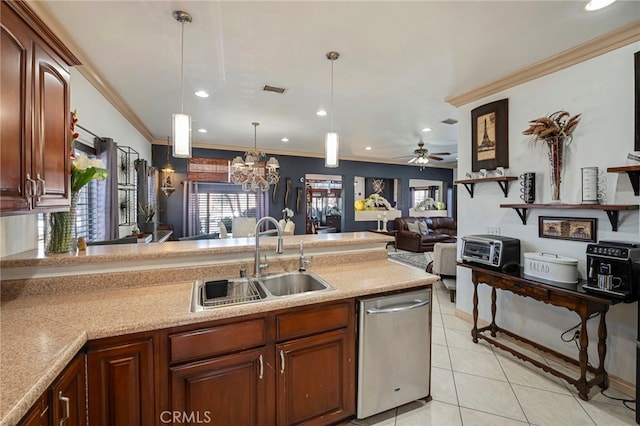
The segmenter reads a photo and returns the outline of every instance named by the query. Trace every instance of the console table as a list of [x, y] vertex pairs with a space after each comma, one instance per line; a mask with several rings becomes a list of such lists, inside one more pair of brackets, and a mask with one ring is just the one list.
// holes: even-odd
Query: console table
[[[606, 314], [610, 306], [621, 301], [584, 292], [579, 284], [565, 288], [546, 284], [524, 278], [519, 273], [511, 274], [465, 263], [458, 264], [472, 269], [472, 281], [474, 285], [473, 304], [473, 318], [474, 324], [471, 333], [474, 343], [481, 339], [520, 358], [553, 375], [563, 379], [577, 388], [580, 399], [587, 400], [590, 388], [597, 385], [604, 389], [608, 387], [608, 376], [604, 366], [607, 347], [606, 342], [607, 333], [606, 322]], [[496, 325], [496, 288], [546, 303], [566, 308], [577, 313], [581, 320], [578, 361], [502, 328]], [[497, 332], [501, 332], [515, 339], [559, 358], [580, 368], [580, 376], [575, 378], [536, 360], [492, 338], [497, 336]], [[478, 313], [478, 286], [481, 282], [491, 287], [491, 307], [492, 319], [490, 325], [481, 328], [477, 327]], [[599, 362], [597, 368], [589, 365], [587, 349], [588, 345], [587, 320], [599, 313], [598, 344]], [[587, 372], [593, 373], [593, 378], [587, 380]], [[491, 337], [484, 334], [489, 331]]]

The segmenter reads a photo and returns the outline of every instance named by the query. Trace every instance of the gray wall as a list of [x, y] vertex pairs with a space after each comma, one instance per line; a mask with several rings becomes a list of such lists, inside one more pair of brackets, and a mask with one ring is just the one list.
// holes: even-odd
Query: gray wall
[[[404, 216], [409, 214], [409, 179], [419, 179], [438, 180], [446, 182], [446, 187], [452, 187], [453, 173], [452, 169], [427, 168], [421, 172], [417, 166], [408, 166], [341, 160], [338, 168], [324, 168], [324, 159], [278, 155], [281, 175], [276, 202], [272, 202], [271, 189], [269, 193], [269, 214], [277, 219], [281, 219], [284, 206], [284, 181], [287, 177], [292, 179], [292, 189], [288, 207], [295, 210], [296, 187], [304, 188], [304, 183], [299, 180], [307, 174], [320, 174], [343, 175], [343, 203], [342, 232], [362, 231], [375, 228], [376, 222], [355, 222], [354, 217], [354, 191], [353, 182], [355, 176], [370, 177], [400, 180], [400, 192], [395, 200], [388, 200], [398, 202], [397, 208], [403, 211]], [[187, 159], [169, 158], [176, 171], [175, 179], [176, 191], [169, 199], [160, 193], [160, 222], [173, 225], [175, 238], [183, 236], [182, 223], [182, 211], [183, 187], [180, 182], [186, 180]], [[232, 159], [237, 155], [243, 156], [244, 152], [193, 148], [193, 157], [209, 158]], [[166, 162], [166, 145], [152, 145], [152, 165], [160, 169]], [[296, 225], [296, 234], [303, 234], [305, 230], [305, 213], [296, 213], [293, 219]]]

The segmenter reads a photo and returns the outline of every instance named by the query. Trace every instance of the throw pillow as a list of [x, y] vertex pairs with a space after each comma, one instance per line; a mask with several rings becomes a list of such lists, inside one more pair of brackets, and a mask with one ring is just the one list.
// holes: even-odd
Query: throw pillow
[[431, 232], [430, 231], [427, 225], [424, 221], [420, 221], [419, 223], [418, 221], [419, 231], [423, 236]]
[[420, 233], [420, 229], [418, 223], [416, 222], [412, 222], [414, 223], [409, 222], [408, 224], [407, 222], [407, 228], [410, 232], [419, 233]]

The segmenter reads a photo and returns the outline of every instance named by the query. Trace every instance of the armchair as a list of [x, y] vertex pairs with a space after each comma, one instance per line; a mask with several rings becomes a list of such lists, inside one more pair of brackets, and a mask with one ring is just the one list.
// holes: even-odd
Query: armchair
[[441, 280], [446, 288], [450, 291], [450, 299], [452, 303], [455, 303], [456, 293], [456, 275], [457, 253], [457, 243], [441, 243], [443, 242], [434, 244], [432, 267], [431, 272], [440, 276]]

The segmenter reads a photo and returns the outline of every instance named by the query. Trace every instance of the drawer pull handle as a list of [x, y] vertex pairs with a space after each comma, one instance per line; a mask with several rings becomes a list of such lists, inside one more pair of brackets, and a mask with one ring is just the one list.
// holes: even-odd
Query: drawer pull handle
[[281, 368], [280, 373], [283, 374], [285, 369], [285, 358], [283, 350], [280, 351], [281, 364]]
[[60, 391], [58, 396], [59, 400], [64, 402], [65, 406], [65, 416], [59, 420], [59, 426], [61, 426], [69, 419], [70, 415], [70, 398], [68, 397], [64, 397], [62, 391]]
[[263, 362], [263, 358], [262, 353], [259, 358], [259, 379], [262, 380], [263, 378], [263, 371], [264, 367]]
[[40, 201], [41, 197], [45, 195], [46, 195], [46, 184], [44, 179], [41, 179], [39, 172], [36, 177], [36, 182], [41, 184], [39, 185], [36, 184], [36, 193], [37, 201]]
[[[30, 201], [35, 197], [37, 190], [37, 185], [35, 180], [31, 178], [30, 174], [28, 172], [26, 175], [26, 180], [29, 184], [28, 190], [25, 190], [26, 194], [25, 194]], [[32, 208], [32, 206], [29, 207]]]
[[428, 304], [430, 299], [422, 300], [417, 299], [413, 301], [413, 303], [407, 305], [397, 306], [398, 307], [379, 309], [375, 308], [366, 310], [367, 315], [368, 314], [396, 313], [408, 311], [414, 309], [419, 308]]

